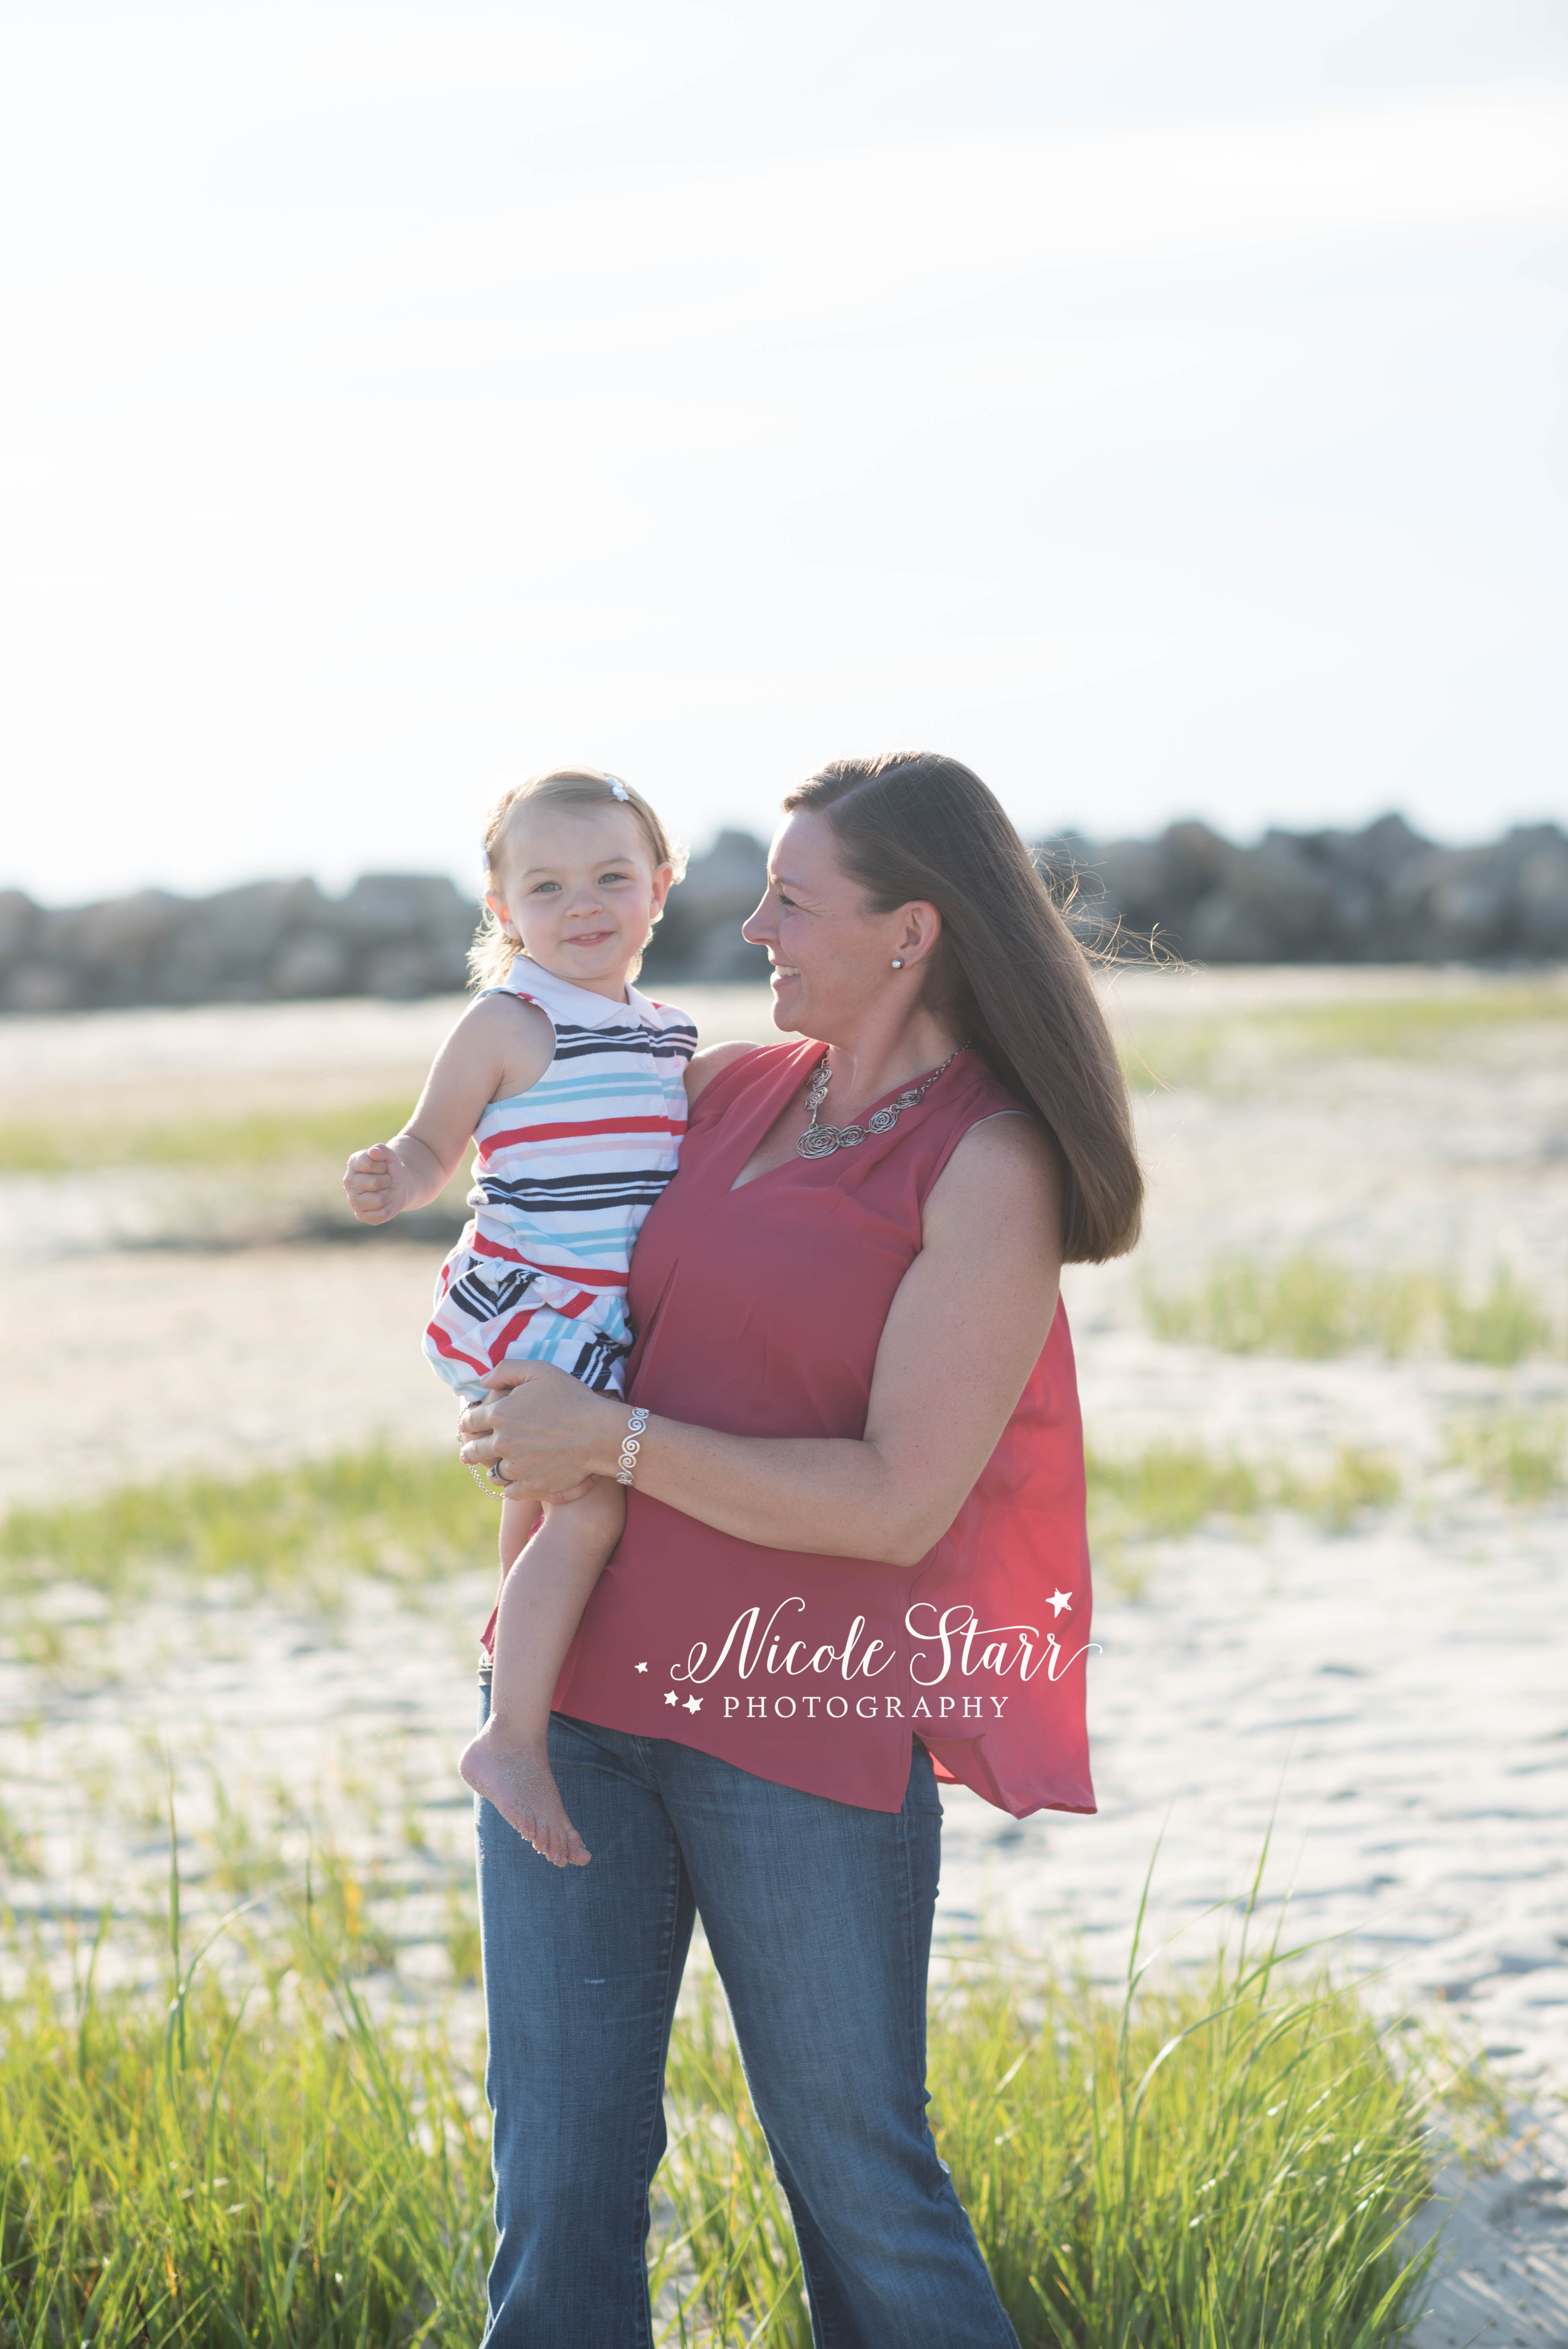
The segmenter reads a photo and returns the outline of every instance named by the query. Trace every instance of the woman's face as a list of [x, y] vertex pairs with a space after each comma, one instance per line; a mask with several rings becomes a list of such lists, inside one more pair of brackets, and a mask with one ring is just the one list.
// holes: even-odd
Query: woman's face
[[[780, 1029], [831, 1042], [851, 1032], [879, 995], [900, 985], [912, 996], [918, 988], [928, 928], [934, 943], [934, 909], [904, 907], [882, 915], [870, 910], [863, 886], [841, 869], [835, 835], [825, 815], [799, 809], [782, 823], [769, 851], [768, 893], [742, 929], [746, 939], [767, 946], [773, 967], [774, 1019]], [[893, 956], [903, 957], [904, 968], [892, 968]]]

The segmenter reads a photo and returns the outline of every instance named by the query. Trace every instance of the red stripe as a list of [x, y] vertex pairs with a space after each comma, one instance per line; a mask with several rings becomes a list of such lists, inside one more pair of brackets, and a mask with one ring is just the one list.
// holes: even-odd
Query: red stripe
[[557, 1266], [538, 1262], [477, 1234], [471, 1244], [473, 1252], [525, 1266], [533, 1270], [563, 1279], [599, 1288], [624, 1288], [628, 1284], [625, 1271], [601, 1271], [577, 1265]]
[[527, 1260], [518, 1253], [489, 1239], [481, 1234], [476, 1232], [470, 1245], [472, 1252], [502, 1258], [521, 1265]]
[[490, 1367], [499, 1363], [514, 1338], [519, 1335], [534, 1315], [538, 1309], [527, 1309], [513, 1316], [500, 1334], [490, 1349]]
[[493, 1364], [477, 1359], [463, 1352], [449, 1341], [444, 1332], [433, 1322], [428, 1327], [427, 1333], [438, 1351], [449, 1360], [468, 1365], [481, 1379]]
[[687, 1121], [676, 1122], [668, 1118], [618, 1119], [567, 1123], [542, 1124], [485, 1135], [480, 1145], [480, 1156], [482, 1162], [492, 1150], [524, 1143], [535, 1143], [557, 1139], [654, 1133], [684, 1136]]

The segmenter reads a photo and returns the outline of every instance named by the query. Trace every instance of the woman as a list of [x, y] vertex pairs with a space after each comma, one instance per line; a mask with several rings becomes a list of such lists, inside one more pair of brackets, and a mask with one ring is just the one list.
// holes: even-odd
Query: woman
[[535, 1364], [502, 1367], [496, 1400], [464, 1413], [462, 1457], [540, 1493], [630, 1472], [625, 1534], [593, 1596], [554, 1696], [549, 1759], [593, 1864], [557, 1875], [481, 1805], [480, 1874], [500, 2243], [490, 2278], [491, 2349], [626, 2349], [652, 2339], [645, 2266], [649, 2185], [664, 2147], [662, 2067], [694, 1915], [700, 1911], [801, 2252], [817, 2343], [845, 2349], [988, 2349], [1016, 2342], [925, 2122], [925, 1986], [940, 1851], [939, 1778], [960, 1779], [1007, 1811], [1093, 1810], [1082, 1702], [1089, 1618], [1081, 1435], [1058, 1268], [1125, 1252], [1136, 1238], [1141, 1194], [1126, 1092], [1084, 959], [997, 802], [965, 767], [933, 755], [835, 761], [786, 799], [764, 899], [743, 932], [769, 949], [778, 1025], [806, 1042], [705, 1052], [678, 1173], [646, 1218], [631, 1268], [632, 1355], [624, 1402]]

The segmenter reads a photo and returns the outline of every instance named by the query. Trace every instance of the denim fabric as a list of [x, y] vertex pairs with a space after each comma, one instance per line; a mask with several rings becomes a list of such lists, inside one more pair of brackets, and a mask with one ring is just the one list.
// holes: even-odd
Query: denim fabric
[[589, 1867], [558, 1870], [540, 1859], [488, 1803], [476, 1803], [498, 2240], [490, 2275], [487, 2349], [647, 2349], [653, 2338], [645, 2263], [651, 2180], [666, 2145], [661, 2091], [672, 2017], [695, 1917], [699, 1911], [730, 2006], [749, 2088], [795, 2222], [819, 2349], [1016, 2349], [1016, 2342], [931, 2135], [925, 2113], [925, 1987], [939, 1862], [941, 1809], [929, 1755], [917, 1744], [904, 1806], [893, 1815], [793, 1790], [675, 1742], [634, 1736], [556, 1714], [550, 1723], [550, 1760], [568, 1811], [593, 1855]]

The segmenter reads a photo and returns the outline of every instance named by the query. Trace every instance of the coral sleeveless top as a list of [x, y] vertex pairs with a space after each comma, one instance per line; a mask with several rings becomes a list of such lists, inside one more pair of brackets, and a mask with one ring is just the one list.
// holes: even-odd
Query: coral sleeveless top
[[[691, 1744], [770, 1781], [885, 1812], [902, 1807], [915, 1734], [931, 1751], [938, 1771], [1017, 1817], [1044, 1807], [1093, 1812], [1084, 1701], [1091, 1608], [1081, 1427], [1068, 1320], [1059, 1305], [1042, 1353], [987, 1464], [950, 1528], [913, 1568], [764, 1547], [709, 1527], [632, 1487], [624, 1537], [592, 1594], [553, 1697], [556, 1710], [607, 1727]], [[814, 1161], [795, 1158], [732, 1191], [734, 1180], [792, 1095], [803, 1095], [822, 1048], [812, 1042], [758, 1049], [719, 1074], [698, 1097], [676, 1175], [646, 1216], [632, 1260], [629, 1303], [635, 1337], [625, 1392], [655, 1413], [729, 1433], [778, 1437], [862, 1436], [876, 1353], [892, 1298], [922, 1245], [922, 1206], [955, 1146], [975, 1123], [1018, 1106], [975, 1050], [966, 1049], [891, 1131]]]

